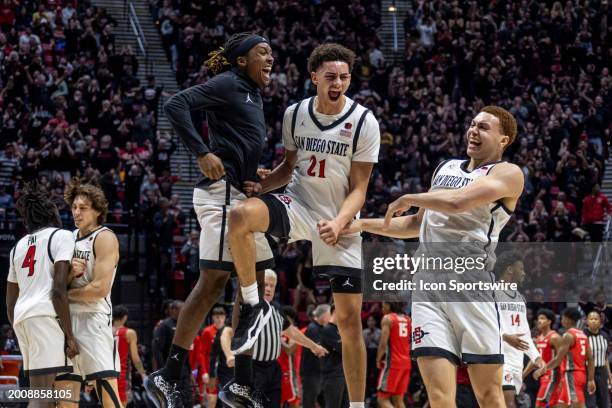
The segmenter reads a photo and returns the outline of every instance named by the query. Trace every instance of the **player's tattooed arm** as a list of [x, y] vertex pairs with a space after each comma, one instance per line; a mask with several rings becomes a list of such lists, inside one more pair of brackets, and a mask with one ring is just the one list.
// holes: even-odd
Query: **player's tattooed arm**
[[505, 199], [518, 200], [523, 190], [524, 184], [524, 177], [520, 168], [514, 164], [506, 163], [500, 163], [493, 168], [488, 176], [480, 178], [459, 189], [449, 189], [417, 194], [406, 194], [389, 205], [384, 224], [389, 225], [391, 219], [394, 215], [398, 216], [413, 207], [425, 208], [445, 213], [460, 213], [490, 203]]
[[106, 297], [110, 292], [113, 281], [113, 274], [119, 260], [119, 246], [118, 241], [115, 235], [112, 231], [103, 231], [97, 236], [94, 246], [94, 250], [96, 254], [96, 258], [93, 271], [94, 279], [84, 287], [72, 289], [68, 291], [69, 300], [72, 302], [85, 302], [92, 301]]

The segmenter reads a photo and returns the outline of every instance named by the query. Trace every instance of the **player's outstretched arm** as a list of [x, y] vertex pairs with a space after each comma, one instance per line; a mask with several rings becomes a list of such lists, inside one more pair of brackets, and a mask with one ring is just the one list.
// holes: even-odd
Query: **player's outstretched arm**
[[416, 194], [407, 194], [390, 204], [386, 217], [389, 221], [393, 215], [399, 215], [412, 207], [424, 208], [445, 213], [459, 213], [506, 198], [517, 198], [522, 194], [524, 183], [524, 176], [519, 167], [510, 163], [500, 163], [494, 167], [489, 175], [482, 177], [459, 189], [452, 189]]
[[325, 348], [315, 342], [306, 336], [296, 327], [292, 323], [283, 333], [291, 340], [300, 345], [307, 348], [314, 353], [317, 357], [322, 357], [329, 353]]
[[106, 297], [110, 292], [112, 285], [114, 272], [119, 260], [119, 246], [118, 241], [115, 235], [112, 231], [107, 230], [100, 233], [95, 240], [94, 249], [96, 256], [93, 273], [94, 279], [84, 287], [72, 289], [68, 291], [69, 300], [72, 302], [85, 302], [97, 300]]
[[404, 239], [417, 238], [420, 232], [420, 228], [424, 212], [422, 208], [415, 214], [393, 218], [390, 222], [389, 226], [385, 228], [383, 218], [377, 219], [361, 219], [353, 221], [350, 226], [341, 231], [341, 235], [351, 234], [364, 231], [373, 234], [395, 238]]

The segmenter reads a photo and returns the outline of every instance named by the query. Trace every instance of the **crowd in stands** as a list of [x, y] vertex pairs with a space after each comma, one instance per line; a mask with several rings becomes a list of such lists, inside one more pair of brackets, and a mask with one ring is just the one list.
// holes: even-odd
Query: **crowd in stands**
[[[65, 227], [73, 228], [70, 211], [63, 201], [63, 191], [66, 181], [75, 176], [95, 181], [102, 186], [110, 203], [107, 223], [141, 225], [147, 236], [148, 253], [155, 249], [163, 253], [165, 231], [171, 224], [181, 235], [184, 218], [177, 196], [172, 194], [172, 185], [177, 179], [170, 174], [170, 157], [176, 147], [172, 135], [156, 131], [157, 110], [162, 92], [152, 75], [143, 83], [136, 77], [139, 69], [137, 57], [130, 46], [117, 46], [113, 32], [118, 16], [110, 16], [104, 9], [92, 6], [91, 2], [61, 1], [4, 1], [0, 6], [0, 117], [2, 132], [0, 143], [0, 219], [10, 226], [16, 217], [14, 205], [24, 182], [36, 180], [45, 185], [56, 201]], [[163, 215], [169, 211], [173, 224]]]
[[[149, 1], [179, 85], [183, 87], [205, 82], [211, 75], [202, 64], [208, 53], [221, 45], [228, 34], [249, 29], [269, 37], [276, 58], [271, 84], [264, 92], [264, 108], [269, 126], [267, 154], [262, 165], [271, 169], [283, 159], [280, 128], [285, 107], [314, 93], [306, 66], [308, 53], [321, 42], [336, 41], [352, 48], [358, 54], [349, 95], [375, 112], [381, 127], [381, 156], [373, 175], [362, 216], [379, 217], [385, 213], [387, 204], [402, 194], [427, 190], [435, 166], [446, 157], [465, 157], [465, 129], [480, 108], [491, 103], [504, 106], [514, 114], [519, 124], [519, 136], [503, 157], [521, 166], [525, 176], [525, 190], [515, 214], [504, 230], [502, 239], [509, 242], [601, 240], [607, 219], [612, 210], [607, 198], [600, 190], [612, 121], [612, 79], [609, 69], [611, 31], [608, 23], [612, 10], [605, 2], [581, 1], [563, 2], [412, 1], [402, 24], [406, 34], [406, 52], [393, 64], [381, 53], [382, 42], [376, 31], [380, 24], [381, 2], [371, 0], [298, 2], [289, 0], [265, 0], [230, 2], [213, 0], [202, 3], [161, 0]], [[328, 301], [329, 285], [310, 276], [310, 250], [308, 245], [295, 244], [278, 248], [283, 295], [305, 315], [306, 305]]]

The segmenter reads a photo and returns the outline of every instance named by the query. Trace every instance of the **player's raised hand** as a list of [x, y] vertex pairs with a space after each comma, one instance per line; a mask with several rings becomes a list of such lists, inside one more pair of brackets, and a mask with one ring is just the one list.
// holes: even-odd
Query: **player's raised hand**
[[529, 349], [529, 345], [526, 341], [521, 339], [521, 337], [525, 335], [525, 333], [520, 333], [522, 334], [504, 334], [503, 336], [503, 340], [507, 343], [513, 347], [518, 350], [525, 351]]
[[245, 181], [243, 184], [243, 190], [246, 196], [248, 197], [252, 197], [257, 196], [261, 193], [262, 189], [262, 185], [258, 182], [250, 181]]
[[68, 337], [66, 340], [66, 353], [67, 357], [72, 359], [73, 358], [77, 355], [79, 354], [79, 349], [78, 344], [75, 338], [73, 337]]
[[202, 173], [207, 177], [212, 180], [217, 180], [225, 175], [225, 170], [221, 159], [212, 153], [208, 153], [197, 158], [198, 165]]
[[393, 216], [398, 216], [402, 215], [406, 211], [407, 211], [412, 207], [408, 200], [408, 195], [404, 195], [393, 202], [389, 205], [385, 216], [384, 223], [384, 228], [389, 228]]
[[326, 244], [331, 246], [335, 245], [338, 239], [342, 226], [335, 220], [322, 220], [317, 223], [317, 227], [319, 232], [320, 237]]

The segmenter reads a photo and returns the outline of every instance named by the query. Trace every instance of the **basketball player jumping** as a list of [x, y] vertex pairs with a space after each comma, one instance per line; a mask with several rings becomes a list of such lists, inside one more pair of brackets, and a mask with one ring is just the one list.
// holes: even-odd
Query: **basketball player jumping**
[[[229, 235], [230, 245], [244, 300], [248, 303], [258, 303], [255, 278], [256, 255], [254, 233], [266, 232], [273, 236], [292, 240], [308, 240], [312, 242], [313, 272], [330, 277], [342, 345], [343, 363], [351, 407], [363, 407], [365, 390], [366, 356], [361, 324], [362, 284], [361, 236], [357, 233], [339, 238], [339, 232], [358, 214], [364, 203], [369, 179], [374, 164], [378, 159], [380, 136], [378, 123], [370, 111], [344, 95], [349, 87], [355, 57], [353, 52], [337, 44], [324, 44], [316, 47], [309, 58], [308, 67], [313, 82], [317, 88], [317, 95], [290, 106], [285, 112], [283, 124], [284, 161], [259, 183], [247, 183], [244, 188], [252, 195], [262, 194], [287, 185], [285, 193], [266, 195], [246, 200], [231, 210], [229, 220]], [[243, 308], [232, 344], [232, 352], [239, 354], [250, 347], [256, 340], [250, 332], [257, 322]], [[229, 395], [224, 391], [220, 398]]]
[[[500, 232], [510, 217], [523, 190], [524, 178], [519, 166], [501, 161], [504, 150], [514, 141], [517, 133], [516, 121], [507, 110], [495, 106], [486, 106], [471, 122], [466, 134], [468, 160], [445, 160], [434, 171], [430, 192], [404, 195], [389, 205], [385, 219], [368, 219], [356, 220], [343, 233], [362, 231], [398, 238], [419, 238], [421, 243], [472, 243], [487, 247], [489, 255], [494, 249]], [[491, 407], [505, 407], [502, 389], [502, 376], [503, 358], [497, 311], [492, 293], [478, 293], [483, 301], [445, 302], [412, 301], [413, 337], [413, 351], [426, 387], [431, 407], [455, 407], [456, 371], [461, 360], [468, 365], [469, 376], [480, 406]], [[394, 215], [400, 215], [412, 207], [420, 208], [417, 214], [393, 218]], [[423, 279], [428, 277], [427, 271], [416, 273]], [[419, 341], [414, 340], [417, 332]]]
[[[32, 185], [26, 185], [17, 203], [17, 210], [23, 219], [28, 234], [19, 240], [15, 247], [10, 251], [10, 263], [7, 281], [6, 298], [9, 321], [18, 339], [23, 359], [24, 374], [30, 377], [30, 387], [50, 389], [54, 386], [57, 374], [73, 372], [71, 360], [78, 354], [78, 345], [74, 336], [71, 323], [66, 289], [69, 277], [70, 263], [74, 250], [74, 240], [71, 232], [59, 228], [61, 223], [58, 211], [45, 191]], [[29, 402], [29, 407], [51, 407], [50, 403], [34, 399]]]
[[64, 199], [71, 208], [76, 227], [73, 233], [75, 241], [75, 249], [72, 264], [74, 278], [71, 282], [68, 292], [72, 324], [79, 344], [80, 354], [75, 359], [75, 373], [66, 375], [62, 378], [73, 382], [75, 406], [78, 404], [81, 381], [95, 381], [97, 395], [104, 407], [121, 407], [118, 391], [117, 379], [120, 373], [120, 362], [114, 342], [112, 320], [111, 291], [119, 258], [119, 242], [113, 231], [101, 225], [106, 218], [108, 203], [100, 187], [90, 184], [84, 184], [78, 179], [73, 179], [64, 191]]
[[[203, 175], [194, 188], [193, 203], [202, 230], [200, 236], [200, 276], [180, 313], [173, 342], [164, 367], [149, 376], [144, 385], [157, 408], [176, 408], [182, 406], [180, 385], [190, 348], [206, 316], [222, 293], [234, 267], [227, 240], [228, 212], [236, 203], [246, 199], [243, 189], [244, 182], [258, 179], [257, 169], [266, 141], [266, 127], [260, 90], [269, 84], [271, 70], [274, 60], [268, 40], [253, 33], [238, 33], [229, 38], [223, 48], [212, 53], [205, 65], [216, 75], [203, 84], [199, 84], [176, 94], [163, 107], [177, 134], [195, 157]], [[264, 234], [256, 234], [258, 279], [261, 283], [259, 290], [263, 291], [264, 270], [273, 266], [273, 256]], [[194, 125], [190, 111], [205, 110], [209, 131], [210, 144], [206, 146]], [[270, 306], [264, 301], [244, 306], [252, 309], [261, 322], [258, 331], [271, 315]], [[250, 385], [245, 383], [242, 392], [251, 393]]]

